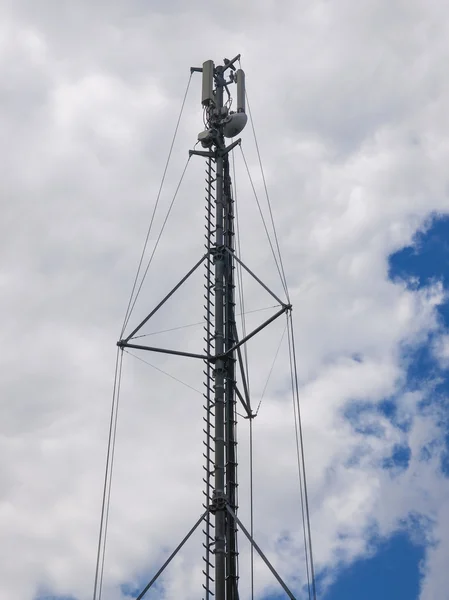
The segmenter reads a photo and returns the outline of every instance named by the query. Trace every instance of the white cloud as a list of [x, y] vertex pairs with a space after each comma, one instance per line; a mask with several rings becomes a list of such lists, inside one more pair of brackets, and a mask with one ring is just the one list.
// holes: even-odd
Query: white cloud
[[[0, 275], [3, 324], [0, 527], [5, 540], [0, 551], [1, 599], [27, 600], [41, 589], [88, 599], [92, 586], [108, 411], [115, 344], [190, 66], [242, 51], [250, 98], [294, 303], [316, 566], [332, 570], [369, 550], [371, 531], [387, 536], [412, 512], [426, 515], [435, 524], [431, 534], [439, 543], [428, 554], [422, 599], [443, 596], [448, 581], [444, 566], [447, 484], [439, 472], [438, 453], [423, 463], [419, 452], [439, 435], [437, 415], [420, 413], [418, 403], [432, 388], [404, 394], [406, 364], [399, 353], [404, 345], [425, 341], [429, 332], [439, 330], [434, 307], [444, 300], [440, 286], [417, 292], [387, 278], [387, 255], [410, 242], [432, 213], [447, 213], [448, 93], [444, 75], [447, 62], [447, 8], [440, 3], [377, 2], [303, 5], [291, 2], [233, 3], [223, 19], [222, 9], [204, 2], [151, 5], [142, 2], [76, 3], [69, 7], [49, 1], [10, 3], [1, 29], [0, 58], [5, 83], [0, 120], [6, 141], [2, 155], [2, 261]], [[108, 598], [121, 598], [116, 585], [150, 571], [197, 517], [201, 501], [202, 401], [199, 395], [126, 356], [105, 582]], [[298, 571], [301, 532], [295, 523], [286, 552], [275, 543], [299, 516], [293, 434], [284, 346], [255, 424], [256, 535], [286, 576]], [[202, 160], [194, 160], [133, 318], [138, 321], [202, 253]], [[244, 260], [279, 292], [277, 279], [241, 161], [236, 165]], [[195, 75], [161, 206], [166, 207], [201, 124], [198, 79]], [[374, 410], [363, 415], [363, 424], [378, 432], [371, 436], [357, 431], [344, 415], [350, 401], [376, 402], [387, 396], [399, 396], [399, 417], [411, 425], [404, 432]], [[278, 323], [251, 345], [255, 399], [257, 403], [284, 324]], [[197, 542], [175, 565], [166, 584], [197, 597]], [[194, 279], [179, 303], [173, 302], [154, 324], [154, 329], [196, 321], [201, 311], [195, 308]], [[200, 364], [150, 355], [142, 357], [199, 388]], [[394, 475], [380, 466], [398, 444], [410, 445], [410, 468]], [[241, 516], [247, 520], [247, 422], [241, 424]], [[243, 144], [263, 200], [262, 186], [249, 127]], [[248, 280], [248, 310], [271, 304]], [[176, 341], [200, 345], [201, 335], [194, 329], [185, 331]], [[257, 589], [272, 584], [269, 574], [257, 563]], [[242, 565], [248, 565], [248, 548], [242, 540]], [[445, 365], [444, 336], [436, 352]]]
[[447, 335], [442, 335], [438, 337], [435, 343], [434, 348], [434, 353], [443, 368], [447, 368], [449, 365], [449, 335], [445, 334]]

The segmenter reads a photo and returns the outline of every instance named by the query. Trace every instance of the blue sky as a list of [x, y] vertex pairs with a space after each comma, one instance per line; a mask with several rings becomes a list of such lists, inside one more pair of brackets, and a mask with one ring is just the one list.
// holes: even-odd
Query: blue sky
[[[346, 600], [350, 598], [362, 598], [366, 600], [418, 600], [419, 596], [422, 562], [425, 558], [425, 546], [416, 541], [416, 534], [412, 540], [406, 525], [403, 530], [396, 533], [391, 538], [373, 541], [373, 557], [359, 560], [339, 573], [335, 582], [322, 597], [325, 600]], [[390, 279], [406, 281], [415, 288], [426, 286], [435, 281], [443, 282], [446, 292], [449, 292], [449, 218], [435, 217], [430, 226], [425, 232], [417, 234], [414, 244], [399, 251], [389, 258]], [[449, 383], [448, 371], [442, 370], [432, 356], [431, 347], [432, 335], [426, 344], [414, 348], [409, 368], [409, 380], [408, 384], [411, 388], [431, 377], [439, 376], [442, 380], [436, 387], [434, 396], [426, 401], [430, 403], [444, 403], [445, 407], [448, 401]], [[449, 301], [438, 307], [442, 327], [449, 328]], [[391, 462], [391, 466], [398, 464], [404, 467], [404, 452], [400, 452]], [[442, 457], [442, 469], [449, 475], [449, 464], [447, 450]], [[394, 414], [394, 408], [390, 400], [386, 414]], [[446, 448], [449, 449], [449, 428], [446, 428]]]
[[322, 596], [323, 600], [343, 600], [349, 598], [362, 598], [366, 600], [377, 600], [381, 598], [385, 600], [416, 600], [419, 596], [420, 570], [420, 564], [424, 556], [424, 549], [410, 542], [406, 533], [395, 534], [391, 539], [378, 543], [373, 558], [357, 561], [342, 573], [327, 593]]
[[[351, 597], [366, 600], [419, 600], [422, 571], [426, 556], [426, 546], [423, 535], [419, 535], [417, 521], [412, 519], [388, 538], [373, 537], [370, 544], [370, 555], [336, 571], [334, 582], [325, 590], [318, 589], [318, 597], [324, 600], [346, 600]], [[412, 245], [404, 248], [389, 257], [389, 276], [391, 280], [405, 283], [414, 289], [419, 289], [439, 281], [443, 283], [445, 291], [449, 293], [449, 218], [434, 216], [426, 230], [417, 234]], [[406, 350], [409, 362], [407, 388], [413, 390], [427, 380], [439, 378], [434, 393], [423, 402], [422, 411], [437, 404], [447, 407], [449, 395], [449, 383], [448, 370], [441, 367], [432, 354], [433, 333], [425, 343]], [[385, 469], [398, 468], [407, 469], [410, 448], [400, 446], [385, 463]], [[441, 470], [449, 476], [449, 420], [442, 428], [446, 440], [435, 440], [438, 446], [443, 441], [445, 448], [441, 452]], [[438, 306], [441, 330], [449, 329], [449, 300]], [[379, 404], [377, 409], [394, 421], [395, 411], [395, 400], [390, 398]], [[283, 595], [269, 595], [265, 600], [279, 600]], [[428, 456], [424, 452], [421, 460], [426, 460]]]
[[[351, 597], [366, 600], [419, 600], [422, 571], [426, 555], [425, 538], [416, 531], [417, 521], [412, 519], [388, 538], [372, 538], [370, 545], [370, 556], [355, 561], [348, 567], [337, 569], [334, 582], [325, 590], [318, 589], [318, 597], [324, 600], [346, 600]], [[449, 218], [434, 216], [425, 232], [419, 232], [415, 237], [413, 245], [405, 247], [389, 257], [389, 276], [391, 280], [405, 283], [414, 289], [419, 289], [439, 281], [443, 283], [445, 291], [449, 293]], [[440, 366], [432, 354], [433, 333], [426, 342], [406, 351], [409, 362], [407, 388], [413, 389], [429, 379], [438, 378], [439, 382], [435, 387], [435, 393], [423, 403], [423, 411], [434, 403], [447, 407], [449, 395], [449, 372]], [[407, 468], [410, 448], [400, 447], [385, 464], [385, 468]], [[449, 418], [448, 423], [442, 430], [445, 434], [445, 449], [441, 453], [441, 470], [449, 477]], [[441, 330], [449, 329], [449, 300], [438, 306]], [[395, 400], [390, 398], [379, 404], [377, 409], [394, 420], [395, 412]], [[279, 600], [283, 595], [269, 595], [265, 600]], [[428, 459], [424, 452], [422, 460]]]

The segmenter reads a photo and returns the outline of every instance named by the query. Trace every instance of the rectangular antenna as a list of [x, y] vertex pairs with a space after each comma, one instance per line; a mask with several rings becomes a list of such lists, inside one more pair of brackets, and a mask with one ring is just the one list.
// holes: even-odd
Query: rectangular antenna
[[238, 69], [235, 74], [237, 87], [237, 112], [241, 112], [245, 113], [245, 74], [242, 69]]
[[215, 104], [215, 100], [213, 91], [214, 71], [215, 69], [213, 60], [208, 60], [203, 63], [202, 76], [202, 102], [203, 106], [209, 106]]

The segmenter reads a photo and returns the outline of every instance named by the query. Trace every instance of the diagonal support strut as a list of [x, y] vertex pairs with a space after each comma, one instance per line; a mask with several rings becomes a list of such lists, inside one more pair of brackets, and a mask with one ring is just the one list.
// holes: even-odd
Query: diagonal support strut
[[291, 305], [283, 305], [281, 309], [268, 319], [246, 336], [238, 342], [223, 354], [223, 356], [227, 356], [231, 354], [235, 350], [236, 350], [250, 339], [275, 320], [281, 315], [291, 309]]
[[227, 510], [231, 516], [237, 523], [240, 528], [246, 536], [249, 541], [254, 548], [256, 550], [271, 572], [291, 600], [296, 600], [295, 596], [294, 596], [285, 583], [271, 564], [261, 549], [258, 545], [254, 540], [251, 535], [231, 508], [227, 505]]
[[129, 342], [129, 340], [135, 336], [135, 335], [148, 321], [165, 303], [183, 284], [196, 270], [204, 261], [208, 255], [208, 253], [206, 253], [175, 286], [159, 303], [141, 323], [125, 338], [124, 342]]
[[234, 385], [234, 389], [236, 394], [245, 410], [248, 416], [246, 418], [252, 419], [254, 416], [250, 408], [241, 393], [236, 385]]
[[262, 281], [252, 270], [248, 268], [235, 253], [226, 248], [226, 251], [230, 253], [234, 258], [253, 278], [283, 307], [290, 306], [284, 302], [264, 283]]
[[204, 519], [209, 511], [208, 508], [197, 521], [195, 524], [172, 553], [151, 580], [140, 593], [135, 600], [142, 600], [143, 597], [156, 581], [168, 565], [195, 531]]
[[[249, 409], [249, 413], [253, 414], [252, 413], [250, 397], [248, 382], [247, 375], [245, 371], [245, 366], [242, 355], [240, 346], [237, 350], [238, 361], [243, 385], [243, 389], [245, 397], [245, 401]], [[236, 341], [238, 342], [239, 338], [236, 325], [234, 327], [234, 336]]]

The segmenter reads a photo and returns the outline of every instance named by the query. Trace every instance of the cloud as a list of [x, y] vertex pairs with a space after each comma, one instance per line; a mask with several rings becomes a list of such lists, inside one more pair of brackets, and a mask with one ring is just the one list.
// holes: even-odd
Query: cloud
[[[242, 51], [251, 104], [294, 305], [316, 564], [334, 577], [340, 566], [369, 551], [371, 535], [388, 536], [414, 514], [428, 517], [437, 544], [428, 551], [422, 599], [443, 595], [447, 575], [443, 565], [447, 486], [440, 473], [438, 453], [421, 461], [421, 449], [442, 436], [437, 413], [422, 412], [420, 402], [434, 393], [426, 382], [412, 393], [407, 389], [407, 363], [402, 350], [426, 342], [429, 333], [440, 331], [436, 310], [445, 298], [440, 284], [417, 290], [388, 277], [388, 255], [409, 243], [433, 213], [447, 213], [447, 92], [443, 75], [447, 57], [447, 9], [441, 4], [382, 2], [304, 5], [290, 2], [231, 4], [227, 12], [203, 2], [146, 4], [141, 2], [77, 3], [70, 7], [54, 2], [35, 3], [9, 2], [1, 31], [1, 63], [6, 85], [1, 97], [3, 131], [1, 309], [5, 317], [3, 326], [0, 526], [3, 533], [0, 599], [28, 600], [43, 590], [84, 599], [91, 594], [115, 345], [190, 67]], [[111, 598], [125, 597], [120, 584], [141, 582], [198, 517], [202, 498], [202, 398], [194, 392], [126, 355], [106, 564], [105, 593]], [[257, 539], [287, 578], [297, 574], [302, 558], [296, 463], [284, 344], [255, 424], [255, 518]], [[203, 164], [194, 159], [132, 319], [137, 322], [202, 254]], [[281, 294], [241, 159], [236, 155], [237, 189], [244, 261]], [[201, 123], [198, 79], [195, 75], [156, 222], [159, 227]], [[251, 345], [252, 386], [258, 402], [284, 326], [279, 322]], [[167, 576], [165, 589], [198, 596], [200, 540], [196, 540]], [[153, 324], [156, 329], [196, 322], [201, 316], [199, 277]], [[166, 357], [142, 356], [197, 388], [202, 365]], [[247, 521], [247, 422], [241, 423], [241, 516]], [[262, 202], [263, 188], [249, 126], [244, 133], [244, 147]], [[410, 448], [409, 468], [393, 473], [384, 466], [399, 445]], [[247, 279], [247, 310], [270, 304]], [[377, 409], [384, 398], [394, 398], [402, 428]], [[201, 344], [201, 331], [182, 329], [175, 343]], [[272, 585], [269, 574], [256, 562], [258, 593]], [[242, 540], [242, 567], [248, 568], [248, 548]], [[444, 363], [444, 336], [436, 350]], [[347, 416], [354, 402], [365, 410]]]
[[443, 368], [447, 368], [449, 361], [449, 335], [442, 335], [436, 340], [434, 349], [436, 358], [437, 358]]

